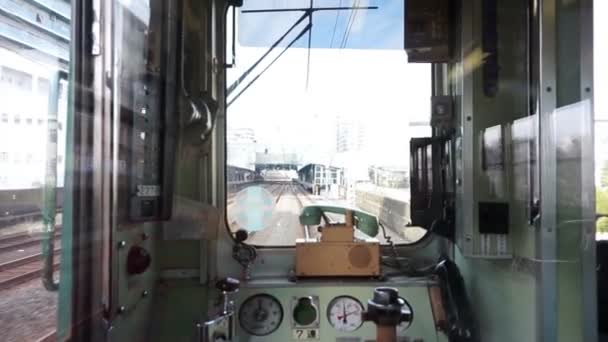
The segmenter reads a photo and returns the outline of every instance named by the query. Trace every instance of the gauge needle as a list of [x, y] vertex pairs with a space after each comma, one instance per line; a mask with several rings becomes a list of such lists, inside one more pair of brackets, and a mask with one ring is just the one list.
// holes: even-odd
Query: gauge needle
[[[345, 325], [347, 323], [347, 319], [346, 319], [347, 317], [345, 305], [343, 303], [343, 313], [342, 320]], [[340, 317], [339, 318], [340, 320]]]
[[344, 323], [345, 322], [346, 324], [346, 317], [353, 314], [357, 313], [359, 311], [352, 311], [350, 312], [344, 312], [342, 316], [338, 316], [338, 319], [342, 319]]

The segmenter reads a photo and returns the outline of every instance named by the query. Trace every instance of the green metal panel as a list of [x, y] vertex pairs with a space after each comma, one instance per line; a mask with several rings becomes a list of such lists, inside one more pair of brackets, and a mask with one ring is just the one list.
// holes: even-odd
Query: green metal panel
[[154, 299], [155, 306], [153, 319], [148, 323], [151, 331], [150, 341], [180, 341], [189, 342], [193, 341], [195, 330], [195, 324], [201, 320], [207, 315], [208, 289], [204, 286], [198, 285], [198, 279], [186, 279], [182, 280], [168, 280], [164, 281], [162, 287], [158, 292]]
[[[473, 25], [470, 37], [464, 27], [462, 39], [462, 60], [452, 65], [450, 74], [459, 76], [452, 90], [457, 92], [457, 115], [464, 125], [471, 125], [471, 130], [462, 137], [463, 141], [472, 138], [472, 145], [462, 144], [463, 148], [471, 146], [471, 151], [462, 151], [473, 160], [460, 159], [459, 177], [463, 177], [467, 172], [473, 172], [472, 193], [461, 187], [458, 226], [459, 231], [470, 231], [471, 247], [462, 236], [455, 254], [455, 260], [461, 270], [472, 307], [479, 326], [480, 340], [489, 342], [532, 341], [536, 338], [537, 329], [536, 308], [536, 280], [534, 265], [527, 259], [535, 256], [535, 238], [533, 229], [528, 225], [526, 211], [529, 187], [527, 167], [506, 164], [502, 170], [483, 170], [482, 165], [482, 143], [481, 134], [484, 129], [495, 126], [508, 124], [529, 115], [527, 93], [528, 86], [526, 29], [528, 22], [526, 10], [527, 2], [497, 1], [498, 10], [497, 27], [498, 40], [499, 87], [495, 97], [485, 96], [483, 89], [481, 39], [481, 0], [463, 3], [463, 9], [471, 12], [463, 13], [462, 25]], [[507, 240], [509, 253], [514, 257], [503, 260], [493, 260], [481, 251], [478, 228], [479, 224], [477, 207], [479, 201], [500, 202], [509, 202], [510, 224]], [[472, 202], [463, 201], [468, 196], [473, 196]], [[472, 227], [465, 227], [466, 222], [473, 222]], [[503, 138], [509, 126], [504, 126]], [[462, 215], [470, 215], [466, 220]], [[470, 102], [470, 109], [465, 105]]]
[[534, 341], [537, 327], [535, 302], [536, 284], [533, 268], [521, 269], [510, 261], [496, 261], [466, 258], [457, 250], [456, 255], [456, 261], [460, 268], [465, 282], [470, 301], [474, 310], [474, 314], [478, 322], [481, 341], [494, 342]]

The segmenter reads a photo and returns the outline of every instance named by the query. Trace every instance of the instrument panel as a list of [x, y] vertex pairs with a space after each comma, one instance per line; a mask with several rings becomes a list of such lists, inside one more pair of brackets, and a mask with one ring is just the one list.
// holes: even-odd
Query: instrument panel
[[443, 334], [437, 332], [433, 317], [427, 284], [422, 281], [415, 284], [392, 284], [382, 283], [365, 285], [359, 284], [355, 285], [347, 284], [340, 286], [325, 284], [286, 284], [282, 286], [275, 284], [251, 283], [243, 284], [236, 300], [238, 314], [237, 333], [238, 341], [305, 341], [370, 342], [376, 339], [376, 327], [373, 322], [363, 322], [362, 313], [366, 310], [368, 300], [372, 297], [374, 288], [387, 285], [397, 288], [401, 297], [407, 302], [404, 310], [408, 310], [415, 314], [412, 322], [402, 324], [397, 327], [398, 342], [448, 341]]

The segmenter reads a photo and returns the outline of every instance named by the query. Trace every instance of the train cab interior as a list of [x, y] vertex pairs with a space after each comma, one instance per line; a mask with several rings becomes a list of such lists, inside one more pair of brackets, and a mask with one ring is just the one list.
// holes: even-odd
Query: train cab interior
[[[0, 298], [0, 331], [7, 341], [228, 341], [411, 342], [608, 341], [608, 298], [601, 292], [608, 283], [608, 153], [608, 69], [603, 65], [608, 55], [600, 13], [608, 11], [607, 2], [595, 0], [37, 0], [0, 2], [0, 87], [7, 96], [0, 108]], [[28, 113], [43, 113], [30, 126]]]

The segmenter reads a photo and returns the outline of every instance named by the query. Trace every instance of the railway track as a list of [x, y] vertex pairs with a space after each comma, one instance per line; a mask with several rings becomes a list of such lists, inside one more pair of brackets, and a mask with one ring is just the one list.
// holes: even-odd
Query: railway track
[[[0, 237], [0, 255], [2, 255], [0, 266], [0, 290], [7, 289], [36, 278], [40, 277], [43, 269], [43, 254], [33, 247], [40, 246], [43, 239], [43, 233], [30, 234], [20, 233]], [[59, 265], [59, 256], [54, 262], [54, 270], [58, 269]], [[61, 232], [56, 232], [54, 239], [59, 241]], [[55, 255], [59, 255], [61, 248], [54, 248]], [[29, 254], [22, 256], [18, 254], [24, 254], [29, 252]]]
[[[31, 235], [25, 234], [17, 234], [4, 238], [0, 238], [0, 253], [8, 252], [33, 246], [38, 245], [42, 242], [43, 238], [43, 234], [41, 233]], [[55, 232], [55, 240], [60, 238], [61, 234], [60, 232]]]
[[[4, 216], [0, 216], [0, 228], [9, 227], [17, 224], [31, 222], [31, 221], [40, 220], [42, 217], [42, 210], [34, 210], [32, 211], [15, 214], [11, 214]], [[59, 207], [56, 211], [58, 214], [63, 212]]]
[[278, 203], [285, 190], [285, 188], [289, 185], [287, 184], [279, 184], [278, 191], [278, 195], [276, 195], [276, 198], [275, 203]]
[[[314, 200], [310, 198], [310, 196], [304, 191], [300, 185], [294, 184], [290, 184], [291, 190], [295, 197], [299, 205], [301, 210], [307, 205], [314, 203]], [[310, 227], [304, 225], [302, 226], [303, 234], [306, 239], [310, 239], [313, 235], [311, 231], [310, 232]]]
[[[0, 290], [4, 290], [34, 279], [40, 277], [43, 269], [42, 253], [29, 256], [23, 258], [0, 264]], [[58, 254], [53, 266], [54, 270], [58, 270], [60, 263]], [[59, 253], [61, 249], [56, 249], [54, 253]]]

